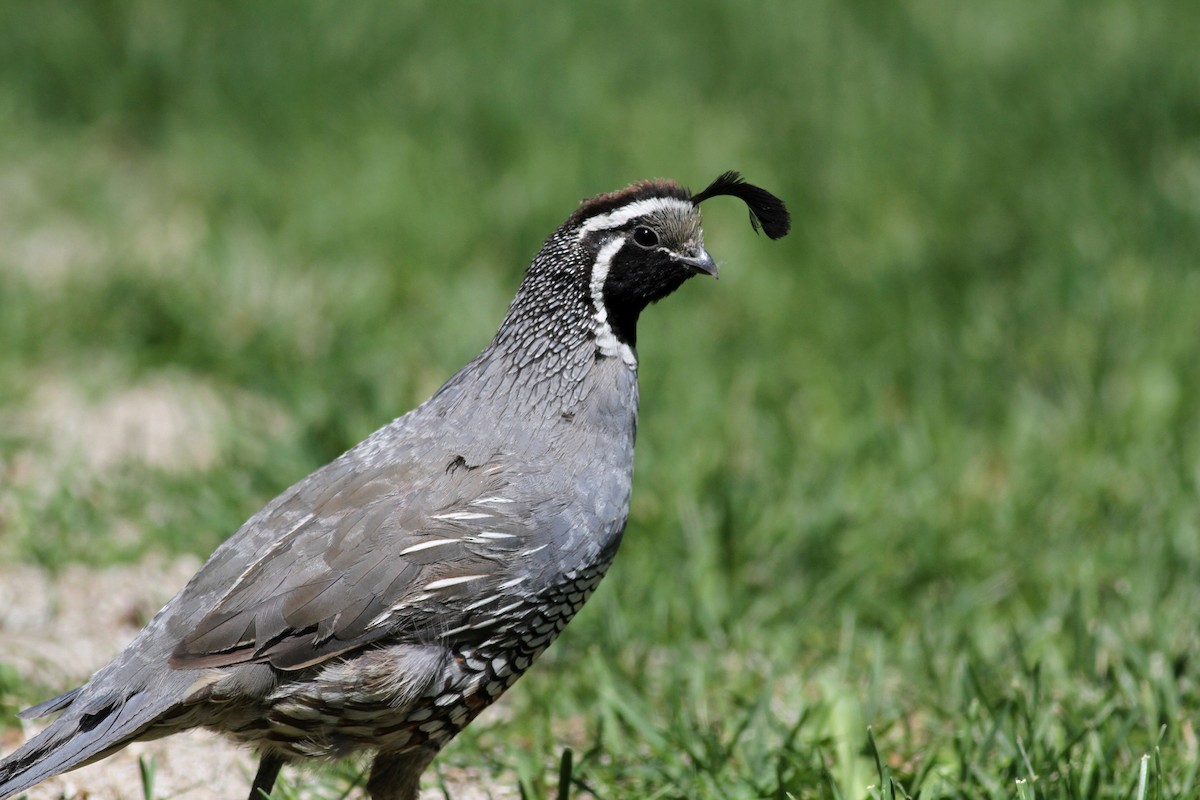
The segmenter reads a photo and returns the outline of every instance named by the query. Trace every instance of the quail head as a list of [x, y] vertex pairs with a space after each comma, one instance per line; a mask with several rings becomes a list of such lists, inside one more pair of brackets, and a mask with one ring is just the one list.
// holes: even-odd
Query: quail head
[[130, 743], [197, 727], [213, 729], [261, 753], [250, 797], [269, 792], [282, 765], [301, 758], [337, 759], [362, 750], [375, 753], [366, 790], [374, 800], [414, 800], [421, 774], [440, 749], [519, 677], [565, 626], [601, 580], [621, 540], [629, 506], [638, 405], [636, 329], [640, 313], [697, 274], [716, 276], [717, 266], [703, 245], [699, 203], [726, 194], [748, 204], [752, 224], [774, 239], [789, 231], [789, 215], [780, 199], [728, 172], [696, 195], [669, 180], [644, 182], [587, 200], [549, 237], [533, 260], [494, 340], [428, 400], [286, 490], [237, 530], [120, 654], [82, 686], [23, 712], [27, 719], [59, 712], [56, 720], [0, 763], [0, 800], [67, 770], [104, 758]]

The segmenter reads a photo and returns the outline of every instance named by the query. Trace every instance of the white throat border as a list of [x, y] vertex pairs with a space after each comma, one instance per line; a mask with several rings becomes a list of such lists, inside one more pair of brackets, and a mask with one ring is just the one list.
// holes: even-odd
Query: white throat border
[[[637, 368], [637, 358], [631, 347], [617, 338], [609, 322], [603, 294], [612, 259], [625, 244], [627, 239], [619, 236], [601, 246], [591, 273], [590, 291], [595, 311], [593, 317], [597, 348], [604, 356], [620, 358], [628, 367]], [[631, 208], [627, 206], [619, 212]], [[630, 216], [640, 216], [642, 212]]]

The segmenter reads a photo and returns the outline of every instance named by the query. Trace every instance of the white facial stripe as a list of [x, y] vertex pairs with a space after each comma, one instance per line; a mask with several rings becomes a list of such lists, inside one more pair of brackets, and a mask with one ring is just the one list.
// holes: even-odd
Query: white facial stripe
[[581, 239], [589, 233], [600, 230], [608, 230], [619, 227], [640, 216], [669, 209], [683, 210], [689, 212], [694, 208], [690, 202], [671, 197], [655, 197], [636, 201], [608, 213], [590, 218], [581, 226], [579, 235]]
[[603, 291], [612, 259], [627, 241], [622, 237], [617, 237], [603, 246], [598, 253], [591, 277], [590, 289], [595, 311], [594, 317], [597, 347], [603, 355], [610, 357], [618, 357], [631, 367], [635, 367], [637, 363], [636, 358], [631, 348], [617, 339], [608, 321], [606, 307], [604, 303]]

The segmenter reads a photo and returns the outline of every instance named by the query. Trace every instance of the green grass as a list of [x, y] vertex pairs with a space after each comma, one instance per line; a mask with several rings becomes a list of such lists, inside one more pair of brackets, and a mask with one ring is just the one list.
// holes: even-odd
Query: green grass
[[[570, 796], [650, 798], [1166, 798], [1199, 792], [1200, 552], [1200, 10], [1125, 2], [612, 4], [206, 4], [119, 0], [0, 8], [0, 493], [0, 559], [45, 564], [114, 563], [157, 550], [205, 554], [274, 493], [418, 402], [488, 341], [531, 254], [581, 197], [655, 175], [699, 186], [733, 167], [790, 201], [796, 229], [778, 244], [753, 236], [734, 202], [706, 204], [707, 244], [723, 266], [719, 284], [697, 282], [646, 315], [640, 331], [643, 403], [637, 479], [628, 536], [609, 578], [541, 664], [509, 693], [504, 720], [469, 729], [438, 761], [518, 781], [527, 798], [556, 797], [564, 749], [571, 747]], [[56, 386], [94, 407], [164, 376], [215, 394], [226, 411], [210, 432], [216, 457], [173, 467], [122, 459], [93, 470], [24, 422]], [[3, 692], [25, 702], [21, 685], [0, 668]]]

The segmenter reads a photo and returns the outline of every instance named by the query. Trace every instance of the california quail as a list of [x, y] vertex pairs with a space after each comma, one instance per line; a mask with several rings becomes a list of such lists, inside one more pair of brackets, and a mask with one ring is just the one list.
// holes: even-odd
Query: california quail
[[27, 719], [62, 711], [57, 720], [0, 763], [0, 800], [54, 775], [108, 756], [131, 742], [199, 726], [219, 731], [262, 752], [250, 798], [269, 791], [282, 764], [298, 758], [338, 759], [361, 749], [376, 752], [366, 790], [374, 800], [415, 800], [422, 772], [444, 745], [519, 677], [565, 626], [602, 578], [620, 542], [629, 506], [638, 401], [635, 344], [638, 314], [698, 273], [716, 276], [717, 267], [703, 246], [698, 204], [715, 195], [733, 195], [749, 205], [752, 225], [774, 239], [789, 231], [789, 215], [780, 199], [729, 172], [696, 195], [670, 181], [644, 182], [587, 200], [550, 236], [532, 262], [494, 341], [427, 401], [279, 495], [233, 534], [120, 655], [81, 687], [22, 712]]

